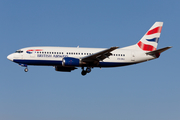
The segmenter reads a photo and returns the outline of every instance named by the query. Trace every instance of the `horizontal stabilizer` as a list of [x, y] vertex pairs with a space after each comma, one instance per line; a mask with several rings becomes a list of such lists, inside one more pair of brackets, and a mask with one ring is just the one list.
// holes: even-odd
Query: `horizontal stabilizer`
[[154, 55], [159, 54], [173, 47], [171, 46], [163, 48], [156, 50], [145, 53], [148, 55]]

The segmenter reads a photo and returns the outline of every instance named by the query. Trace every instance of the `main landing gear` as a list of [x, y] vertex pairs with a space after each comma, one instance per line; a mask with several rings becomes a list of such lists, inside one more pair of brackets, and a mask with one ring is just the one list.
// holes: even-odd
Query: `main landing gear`
[[83, 66], [82, 68], [82, 72], [80, 73], [84, 76], [88, 73], [92, 72], [91, 71], [91, 69], [92, 68], [88, 67], [86, 69], [85, 71]]

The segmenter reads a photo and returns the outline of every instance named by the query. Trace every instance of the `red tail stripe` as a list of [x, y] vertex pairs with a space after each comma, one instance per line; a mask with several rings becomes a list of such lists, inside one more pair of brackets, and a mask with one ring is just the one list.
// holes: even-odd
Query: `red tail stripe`
[[137, 43], [140, 48], [145, 51], [152, 51], [157, 49], [151, 45], [149, 45], [145, 44], [140, 41]]
[[149, 31], [148, 31], [146, 35], [149, 35], [157, 33], [161, 33], [162, 26], [158, 27], [157, 27]]

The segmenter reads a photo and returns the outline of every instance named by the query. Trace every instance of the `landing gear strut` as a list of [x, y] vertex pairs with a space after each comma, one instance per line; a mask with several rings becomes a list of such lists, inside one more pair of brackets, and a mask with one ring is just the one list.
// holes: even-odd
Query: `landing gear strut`
[[88, 67], [86, 69], [85, 71], [83, 66], [82, 68], [82, 72], [80, 73], [84, 76], [88, 73], [92, 72], [91, 71], [91, 69], [92, 68]]

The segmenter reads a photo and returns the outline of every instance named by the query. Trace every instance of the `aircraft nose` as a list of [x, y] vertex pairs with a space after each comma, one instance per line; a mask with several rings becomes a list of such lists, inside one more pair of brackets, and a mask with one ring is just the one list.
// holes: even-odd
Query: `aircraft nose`
[[7, 59], [10, 59], [8, 60], [13, 61], [13, 54], [11, 54], [7, 56]]

